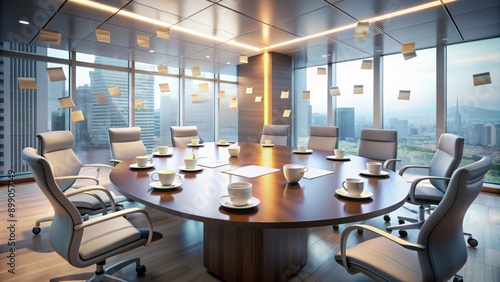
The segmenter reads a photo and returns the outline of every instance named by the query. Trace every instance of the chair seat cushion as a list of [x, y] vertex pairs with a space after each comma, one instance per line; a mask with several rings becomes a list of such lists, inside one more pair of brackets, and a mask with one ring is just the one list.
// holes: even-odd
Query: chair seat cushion
[[[361, 243], [347, 249], [348, 264], [354, 271], [363, 273], [372, 278], [377, 280], [398, 281], [420, 281], [422, 280], [420, 267], [417, 252], [408, 250], [393, 242], [383, 237], [379, 237]], [[335, 260], [342, 265], [342, 258], [339, 251], [335, 256]]]
[[138, 240], [142, 238], [140, 231], [136, 228], [126, 219], [122, 217], [119, 217], [85, 228], [84, 231], [80, 251], [80, 256], [84, 261], [98, 256]]
[[417, 186], [415, 192], [415, 202], [410, 201], [410, 199], [408, 196], [408, 202], [410, 202], [414, 204], [433, 204], [435, 205], [439, 204], [444, 196], [443, 192], [433, 187], [423, 186]]

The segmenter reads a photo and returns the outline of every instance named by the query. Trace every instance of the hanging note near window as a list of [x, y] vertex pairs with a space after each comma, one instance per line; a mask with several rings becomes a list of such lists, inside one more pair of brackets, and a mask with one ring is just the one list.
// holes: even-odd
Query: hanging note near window
[[363, 94], [363, 85], [354, 85], [353, 94]]
[[159, 66], [161, 65], [157, 66], [157, 71], [160, 73], [168, 73], [169, 71], [169, 70], [168, 66]]
[[191, 101], [194, 102], [199, 102], [199, 95], [197, 94], [191, 94]]
[[410, 90], [401, 90], [399, 91], [398, 100], [409, 100], [410, 98]]
[[110, 96], [120, 96], [120, 91], [118, 87], [116, 86], [112, 86], [108, 88], [108, 90], [110, 94]]
[[75, 105], [71, 97], [61, 97], [63, 98], [58, 98], [58, 100], [62, 109], [69, 108], [74, 108], [75, 106]]
[[339, 96], [341, 95], [340, 91], [338, 87], [331, 87], [329, 90], [331, 96]]
[[102, 93], [98, 93], [100, 94], [96, 94], [96, 98], [99, 104], [107, 104], [108, 102], [107, 97]]
[[282, 91], [281, 94], [281, 99], [288, 99], [289, 97], [289, 91]]
[[193, 76], [200, 76], [201, 74], [201, 72], [200, 67], [196, 66], [194, 67], [192, 67], [191, 70]]
[[310, 91], [303, 91], [302, 94], [302, 99], [310, 99]]
[[55, 45], [60, 45], [61, 43], [61, 34], [57, 31], [55, 30], [44, 29], [40, 30], [40, 42], [43, 43]]
[[137, 100], [136, 98], [135, 103], [135, 109], [143, 109], [143, 101], [141, 100]]
[[230, 101], [229, 104], [229, 108], [232, 109], [237, 109], [238, 105], [237, 103], [236, 96], [233, 96]]
[[322, 67], [318, 67], [317, 70], [317, 74], [320, 75], [326, 75], [327, 71], [327, 69]]
[[37, 89], [36, 83], [36, 79], [35, 78], [25, 77], [19, 77], [18, 80], [18, 84], [20, 89]]
[[84, 118], [83, 114], [81, 110], [77, 110], [79, 111], [74, 111], [71, 113], [72, 121], [72, 122], [76, 122], [83, 121], [84, 119]]
[[159, 84], [160, 90], [160, 92], [164, 93], [165, 92], [170, 92], [169, 84], [167, 83], [161, 83]]
[[262, 96], [256, 96], [254, 101], [257, 103], [260, 103], [262, 100]]
[[138, 34], [137, 37], [137, 44], [141, 47], [149, 49], [150, 47], [150, 39], [149, 37], [144, 35]]
[[253, 87], [247, 87], [246, 90], [246, 94], [252, 94], [253, 92]]
[[225, 98], [225, 91], [223, 90], [219, 90], [218, 93], [218, 98]]
[[358, 23], [355, 29], [354, 35], [354, 39], [364, 39], [368, 38], [369, 30], [369, 22], [358, 22]]
[[402, 46], [402, 50], [401, 52], [405, 60], [408, 60], [417, 56], [416, 52], [415, 51], [415, 43], [409, 43], [407, 44], [403, 44]]
[[157, 36], [158, 38], [167, 39], [167, 40], [170, 39], [170, 29], [167, 27], [158, 26], [157, 29]]
[[46, 70], [48, 75], [51, 82], [61, 81], [65, 81], [66, 79], [66, 77], [62, 67], [57, 67], [53, 68], [47, 68]]
[[98, 42], [109, 43], [110, 43], [110, 31], [105, 29], [101, 29], [99, 28], [95, 30], [95, 32], [96, 38]]
[[492, 83], [491, 80], [490, 72], [484, 72], [486, 73], [474, 74], [473, 76], [473, 80], [474, 86], [484, 85], [486, 84], [490, 84]]
[[292, 110], [284, 110], [283, 115], [283, 117], [287, 118], [290, 117], [291, 111]]
[[363, 60], [361, 65], [361, 69], [367, 70], [371, 70], [373, 67], [373, 60]]
[[208, 92], [209, 90], [209, 84], [207, 83], [201, 83], [197, 86], [199, 87], [199, 91], [202, 92]]

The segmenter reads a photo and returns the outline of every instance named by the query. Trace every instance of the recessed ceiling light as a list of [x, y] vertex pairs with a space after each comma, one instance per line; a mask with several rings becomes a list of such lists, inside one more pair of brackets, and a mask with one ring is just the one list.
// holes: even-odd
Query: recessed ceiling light
[[211, 57], [208, 55], [205, 57], [208, 59]]
[[19, 23], [26, 25], [29, 25], [29, 22], [24, 20], [19, 20]]
[[320, 56], [322, 56], [324, 58], [328, 57], [332, 54], [324, 54]]
[[229, 65], [231, 63], [229, 62], [225, 63]]
[[149, 50], [150, 53], [154, 53], [156, 51], [152, 50]]

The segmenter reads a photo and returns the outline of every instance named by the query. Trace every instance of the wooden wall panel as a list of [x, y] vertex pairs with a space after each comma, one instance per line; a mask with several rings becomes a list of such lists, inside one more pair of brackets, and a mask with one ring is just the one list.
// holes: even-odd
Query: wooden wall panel
[[[264, 100], [259, 103], [255, 103], [255, 97], [260, 96], [264, 97], [264, 77], [265, 73], [264, 66], [264, 55], [250, 57], [248, 64], [239, 64], [238, 69], [239, 82], [238, 91], [238, 120], [239, 129], [238, 140], [241, 142], [251, 142], [256, 143], [260, 142], [260, 138], [264, 121]], [[276, 53], [269, 53], [269, 69], [268, 73], [269, 77], [269, 88], [271, 96], [269, 103], [272, 124], [290, 124], [291, 118], [282, 118], [284, 109], [291, 109], [292, 81], [292, 59], [288, 56]], [[289, 89], [290, 93], [289, 99], [281, 99], [281, 91]], [[247, 87], [253, 87], [253, 94], [245, 94]]]

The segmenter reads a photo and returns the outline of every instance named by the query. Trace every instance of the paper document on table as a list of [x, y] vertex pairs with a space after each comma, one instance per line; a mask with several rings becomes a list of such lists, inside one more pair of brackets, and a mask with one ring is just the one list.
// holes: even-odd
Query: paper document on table
[[215, 161], [213, 162], [206, 162], [198, 163], [199, 167], [200, 166], [211, 168], [214, 168], [222, 166], [229, 165], [229, 162], [225, 161]]
[[316, 168], [313, 168], [309, 167], [309, 170], [304, 174], [304, 178], [309, 179], [311, 179], [334, 173], [334, 171], [325, 170]]
[[221, 171], [221, 172], [230, 174], [249, 178], [253, 178], [272, 173], [279, 171], [281, 170], [273, 168], [254, 165], [248, 165], [250, 166], [246, 166], [231, 170], [225, 170]]

